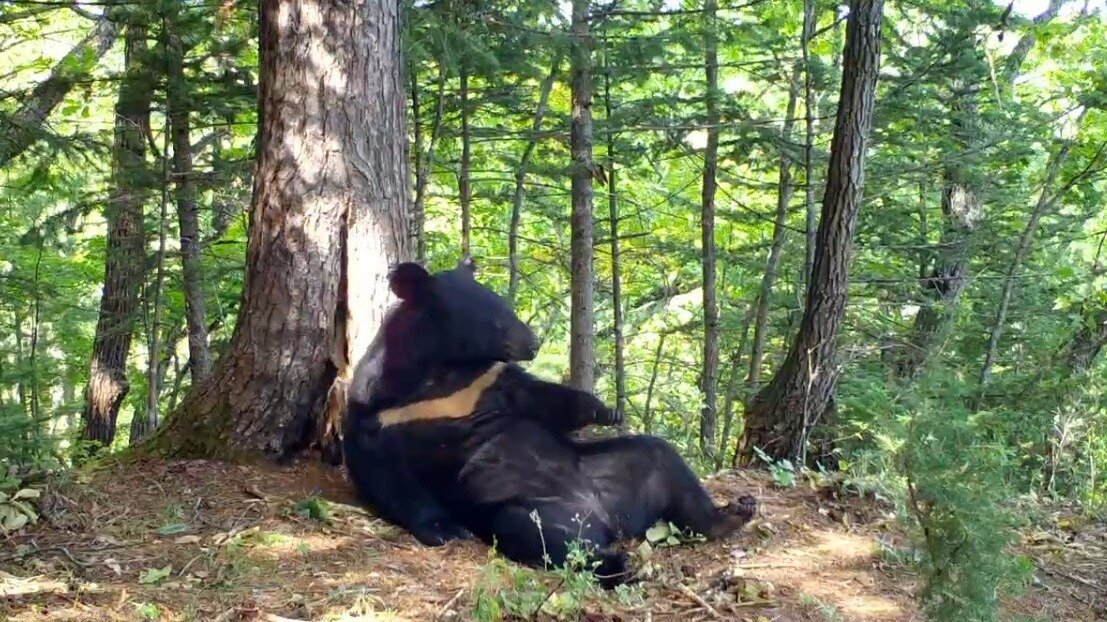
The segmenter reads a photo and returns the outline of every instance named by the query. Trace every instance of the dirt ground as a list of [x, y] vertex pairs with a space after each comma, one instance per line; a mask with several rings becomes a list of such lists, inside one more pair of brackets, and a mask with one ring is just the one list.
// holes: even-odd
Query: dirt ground
[[[116, 463], [85, 479], [50, 486], [40, 501], [42, 521], [0, 542], [0, 621], [138, 620], [473, 620], [477, 590], [487, 586], [488, 549], [476, 542], [453, 543], [437, 550], [420, 546], [411, 537], [349, 505], [352, 496], [341, 472], [304, 461], [284, 467], [242, 466], [201, 460]], [[912, 595], [918, 580], [883, 551], [904, 543], [888, 511], [853, 498], [844, 500], [802, 484], [785, 490], [774, 487], [764, 472], [740, 471], [720, 474], [707, 482], [720, 503], [748, 491], [761, 501], [760, 515], [746, 531], [724, 542], [658, 547], [647, 557], [648, 576], [625, 595], [588, 596], [576, 620], [748, 620], [752, 622], [799, 620], [921, 621]], [[1035, 582], [1026, 593], [1004, 603], [1005, 618], [1035, 620], [1107, 620], [1107, 545], [1102, 525], [1090, 525], [1063, 511], [1055, 511], [1044, 526], [1027, 533], [1022, 551], [1036, 562]], [[556, 595], [562, 584], [540, 572], [549, 595]], [[314, 495], [332, 501], [327, 507], [309, 501]]]

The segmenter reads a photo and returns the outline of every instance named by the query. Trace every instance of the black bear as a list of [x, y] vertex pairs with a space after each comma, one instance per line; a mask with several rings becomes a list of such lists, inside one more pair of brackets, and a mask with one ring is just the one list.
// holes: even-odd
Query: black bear
[[753, 498], [745, 495], [735, 504], [717, 509], [693, 472], [667, 441], [651, 436], [633, 435], [586, 441], [572, 439], [571, 433], [590, 424], [618, 424], [620, 416], [591, 394], [538, 379], [511, 363], [532, 359], [538, 348], [534, 335], [501, 298], [475, 280], [472, 261], [463, 261], [456, 268], [431, 275], [416, 263], [401, 264], [389, 275], [390, 287], [400, 300], [388, 313], [375, 341], [353, 375], [344, 434], [344, 452], [348, 470], [363, 502], [374, 507], [382, 517], [410, 531], [422, 544], [435, 545], [474, 534], [512, 560], [529, 565], [563, 564], [574, 539], [595, 547], [600, 562], [595, 572], [606, 588], [625, 580], [626, 556], [610, 547], [619, 539], [639, 537], [661, 518], [711, 538], [722, 537], [748, 522], [757, 508]]

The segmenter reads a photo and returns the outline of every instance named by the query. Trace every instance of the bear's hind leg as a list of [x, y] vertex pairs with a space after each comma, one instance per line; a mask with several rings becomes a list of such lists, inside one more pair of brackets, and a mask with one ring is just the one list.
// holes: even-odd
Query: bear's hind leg
[[667, 442], [654, 447], [657, 454], [656, 467], [663, 470], [670, 496], [668, 506], [664, 513], [666, 519], [682, 529], [689, 529], [710, 539], [719, 539], [725, 537], [750, 522], [757, 511], [757, 501], [750, 495], [743, 495], [736, 501], [721, 507], [716, 507], [709, 494], [695, 474], [676, 451]]
[[660, 437], [644, 436], [629, 437], [620, 443], [625, 451], [633, 452], [638, 472], [649, 472], [650, 476], [645, 480], [653, 490], [646, 491], [647, 507], [660, 502], [662, 518], [682, 529], [688, 529], [714, 540], [725, 537], [749, 522], [757, 511], [757, 501], [749, 495], [742, 495], [736, 502], [717, 508], [697, 476], [672, 445]]
[[567, 562], [572, 541], [579, 541], [585, 546], [590, 545], [595, 547], [591, 554], [600, 563], [593, 571], [601, 586], [610, 589], [628, 580], [627, 559], [625, 553], [608, 549], [612, 539], [609, 528], [600, 521], [579, 520], [570, 508], [546, 504], [533, 510], [520, 505], [509, 505], [497, 509], [491, 518], [490, 525], [496, 548], [501, 554], [515, 562], [535, 567], [561, 567]]
[[582, 470], [590, 476], [600, 493], [601, 502], [615, 518], [622, 537], [639, 538], [659, 519], [668, 521], [682, 529], [689, 529], [712, 539], [722, 538], [750, 521], [756, 511], [756, 501], [747, 494], [731, 505], [717, 508], [696, 475], [672, 446], [663, 439], [648, 435], [634, 435], [577, 443], [583, 463]]

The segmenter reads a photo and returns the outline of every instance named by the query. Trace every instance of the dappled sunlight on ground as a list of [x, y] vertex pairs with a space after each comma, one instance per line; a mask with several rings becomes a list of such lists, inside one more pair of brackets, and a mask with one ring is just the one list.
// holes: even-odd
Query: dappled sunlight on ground
[[[436, 550], [420, 546], [408, 535], [346, 503], [352, 498], [341, 472], [314, 464], [248, 467], [206, 461], [150, 462], [111, 465], [88, 480], [54, 487], [41, 500], [45, 520], [6, 542], [0, 554], [0, 621], [173, 620], [305, 620], [468, 620], [490, 556], [487, 548], [477, 542], [455, 542]], [[761, 512], [748, 529], [726, 541], [655, 549], [639, 563], [643, 580], [625, 597], [590, 597], [581, 620], [806, 620], [921, 621], [912, 596], [917, 581], [902, 567], [886, 563], [877, 542], [903, 542], [887, 512], [853, 499], [843, 500], [805, 486], [780, 491], [763, 473], [740, 471], [713, 477], [707, 483], [717, 501], [726, 502], [747, 491], [759, 498]], [[1065, 619], [1092, 620], [1091, 609], [1058, 590], [1033, 592], [1008, 606], [1025, 615], [1033, 611], [1065, 612]], [[556, 580], [540, 575], [552, 594], [560, 587]], [[330, 504], [311, 501], [314, 495], [331, 500]]]

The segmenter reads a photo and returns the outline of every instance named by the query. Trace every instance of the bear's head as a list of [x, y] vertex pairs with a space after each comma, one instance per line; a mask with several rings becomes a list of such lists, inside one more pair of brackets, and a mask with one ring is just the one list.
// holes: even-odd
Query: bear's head
[[431, 274], [420, 264], [408, 262], [397, 265], [389, 274], [389, 287], [399, 300], [387, 313], [374, 342], [354, 373], [353, 398], [357, 400], [368, 397], [364, 391], [378, 395], [382, 392], [393, 395], [409, 391], [428, 377], [428, 372], [443, 367], [473, 365], [484, 363], [526, 361], [535, 358], [539, 345], [536, 336], [502, 298], [475, 278], [476, 264], [469, 258], [464, 258], [452, 269]]

